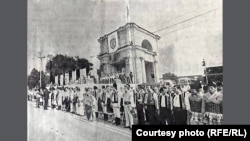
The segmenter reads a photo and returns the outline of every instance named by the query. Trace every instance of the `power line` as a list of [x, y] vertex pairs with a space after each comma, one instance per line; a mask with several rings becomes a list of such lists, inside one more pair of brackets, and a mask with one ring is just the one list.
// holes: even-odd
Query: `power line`
[[193, 17], [180, 22], [169, 26], [167, 26], [152, 33], [155, 33], [166, 29], [180, 24], [191, 20], [199, 17], [212, 12], [218, 9], [219, 8], [215, 8], [215, 9], [210, 10], [206, 12]]
[[[201, 21], [190, 25], [183, 28], [180, 28], [176, 30], [169, 32], [166, 33], [162, 35], [160, 36], [162, 37], [166, 36], [165, 35], [173, 33], [181, 30], [192, 26], [198, 24], [211, 20], [216, 20], [214, 19], [210, 19], [202, 21]], [[217, 16], [213, 18], [219, 17], [220, 16]], [[172, 39], [172, 41], [173, 41], [173, 40]]]
[[[166, 21], [163, 23], [168, 22], [169, 22], [173, 20], [183, 16], [189, 13], [193, 13], [192, 12], [200, 10], [204, 8], [205, 7], [207, 7], [203, 5], [202, 7], [201, 5], [201, 8], [194, 10], [184, 12], [181, 14]], [[206, 5], [212, 4], [212, 2], [208, 3]]]

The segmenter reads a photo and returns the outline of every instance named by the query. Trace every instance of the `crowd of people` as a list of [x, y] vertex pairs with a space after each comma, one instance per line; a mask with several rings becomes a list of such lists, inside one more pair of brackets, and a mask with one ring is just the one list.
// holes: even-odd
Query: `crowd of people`
[[115, 73], [107, 74], [101, 77], [100, 79], [100, 83], [105, 84], [111, 84], [115, 82], [119, 81], [119, 83], [126, 84], [133, 84], [133, 73], [131, 72], [130, 71], [129, 75], [127, 75], [123, 72], [119, 72], [121, 73]]
[[132, 129], [132, 125], [138, 124], [141, 125], [220, 125], [223, 120], [223, 109], [222, 105], [223, 99], [223, 86], [222, 82], [216, 82], [211, 81], [206, 86], [200, 84], [202, 83], [176, 85], [172, 86], [168, 83], [160, 85], [136, 85], [124, 84], [118, 85], [115, 83], [112, 85], [103, 86], [99, 88], [96, 86], [90, 87], [86, 87], [82, 93], [79, 87], [61, 87], [57, 86], [47, 89], [39, 90], [37, 89], [28, 91], [28, 100], [32, 100], [36, 96], [37, 107], [43, 106], [45, 111], [49, 105], [53, 109], [57, 109], [79, 115], [86, 115], [88, 120], [92, 121], [96, 121], [97, 118], [108, 121], [111, 116], [115, 125], [122, 125], [123, 121], [125, 122], [124, 127]]

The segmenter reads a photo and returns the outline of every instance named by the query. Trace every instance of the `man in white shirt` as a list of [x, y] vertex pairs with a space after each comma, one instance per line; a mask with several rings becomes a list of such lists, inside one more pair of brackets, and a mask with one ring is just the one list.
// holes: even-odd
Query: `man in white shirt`
[[133, 91], [131, 91], [129, 83], [128, 85], [127, 83], [124, 87], [124, 102], [123, 100], [124, 104], [124, 108], [126, 121], [126, 125], [125, 128], [128, 128], [132, 129], [132, 126], [134, 122], [133, 121], [133, 117], [132, 112], [135, 111], [135, 105], [134, 100]]
[[114, 113], [115, 123], [117, 126], [120, 125], [120, 104], [121, 98], [119, 93], [116, 88], [112, 88], [112, 94], [111, 98], [113, 110]]
[[136, 106], [138, 117], [138, 123], [139, 125], [143, 125], [145, 120], [144, 113], [144, 106], [143, 108], [144, 104], [143, 103], [145, 92], [141, 87], [142, 86], [137, 86], [136, 95], [137, 99], [136, 97]]
[[181, 90], [180, 86], [175, 86], [173, 92], [174, 90], [173, 105], [173, 109], [175, 124], [180, 125], [178, 124], [185, 125], [186, 125], [186, 120], [187, 120], [185, 112], [186, 109], [185, 104], [184, 95]]
[[156, 124], [156, 120], [157, 116], [159, 113], [158, 95], [154, 92], [150, 86], [147, 89], [147, 94], [145, 96], [145, 100], [144, 102], [146, 110], [148, 120], [147, 118], [147, 122], [148, 121], [150, 125], [154, 125]]
[[172, 112], [173, 108], [173, 104], [172, 97], [169, 91], [169, 86], [163, 86], [162, 89], [162, 93], [159, 97], [159, 101], [160, 113], [161, 124], [164, 125], [166, 125], [166, 121], [168, 125], [171, 125], [173, 122]]

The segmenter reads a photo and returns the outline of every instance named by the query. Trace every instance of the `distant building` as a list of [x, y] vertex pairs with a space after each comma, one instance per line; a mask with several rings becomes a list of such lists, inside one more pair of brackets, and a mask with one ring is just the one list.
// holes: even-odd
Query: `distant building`
[[215, 66], [213, 67], [207, 67], [205, 70], [205, 80], [207, 79], [209, 81], [218, 81], [223, 82], [223, 66]]
[[192, 75], [188, 76], [179, 76], [178, 78], [178, 82], [176, 83], [181, 84], [193, 84], [195, 82], [200, 82], [204, 83], [204, 77], [201, 75]]

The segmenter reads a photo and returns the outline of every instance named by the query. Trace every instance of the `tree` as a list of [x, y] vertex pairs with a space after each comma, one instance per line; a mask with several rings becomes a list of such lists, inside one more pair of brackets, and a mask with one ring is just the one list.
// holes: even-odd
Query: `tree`
[[[77, 59], [74, 59], [74, 57], [70, 57], [70, 56], [58, 54], [59, 55], [54, 56], [51, 61], [47, 62], [46, 67], [46, 71], [51, 73], [53, 78], [53, 80], [56, 75], [60, 75], [63, 74], [63, 77], [66, 72], [68, 72], [73, 71], [79, 68], [80, 69], [86, 68], [86, 72], [89, 73], [89, 70], [93, 69], [89, 66], [93, 66], [94, 65], [87, 60], [88, 59], [83, 58], [75, 57]], [[54, 84], [54, 79], [53, 82]]]
[[35, 87], [39, 85], [39, 78], [40, 78], [38, 70], [37, 70], [34, 68], [33, 68], [30, 74], [29, 76], [28, 74], [28, 86], [30, 89]]
[[[30, 74], [29, 76], [28, 74], [28, 86], [31, 90], [31, 88], [40, 87], [40, 73], [37, 69], [33, 68]], [[42, 71], [41, 79], [42, 83], [42, 88], [45, 88], [47, 84], [51, 83], [49, 81], [49, 77], [45, 75], [46, 74]]]
[[177, 82], [178, 78], [177, 75], [176, 75], [173, 73], [169, 73], [171, 72], [163, 74], [163, 79], [166, 80], [173, 80]]

